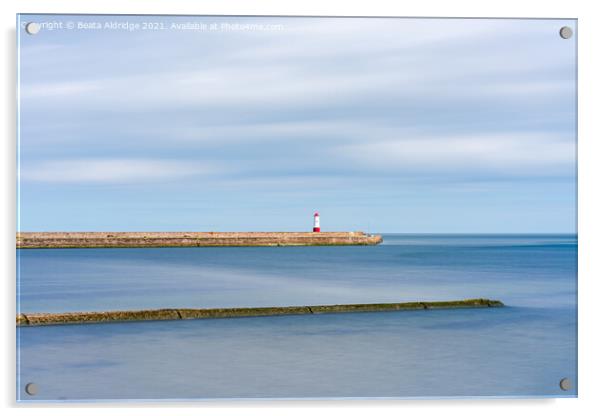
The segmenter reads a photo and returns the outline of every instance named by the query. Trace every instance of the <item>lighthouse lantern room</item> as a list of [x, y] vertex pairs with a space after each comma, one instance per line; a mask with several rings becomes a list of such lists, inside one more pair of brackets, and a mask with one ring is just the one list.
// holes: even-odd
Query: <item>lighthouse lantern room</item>
[[314, 221], [313, 232], [320, 232], [320, 219], [319, 214], [320, 213], [316, 212], [314, 214]]

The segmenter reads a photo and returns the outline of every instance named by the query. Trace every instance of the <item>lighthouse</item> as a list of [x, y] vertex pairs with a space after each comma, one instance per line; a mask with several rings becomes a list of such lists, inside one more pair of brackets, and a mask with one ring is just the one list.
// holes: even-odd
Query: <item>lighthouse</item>
[[314, 214], [314, 221], [313, 232], [320, 232], [320, 219], [319, 214], [320, 213], [316, 212]]

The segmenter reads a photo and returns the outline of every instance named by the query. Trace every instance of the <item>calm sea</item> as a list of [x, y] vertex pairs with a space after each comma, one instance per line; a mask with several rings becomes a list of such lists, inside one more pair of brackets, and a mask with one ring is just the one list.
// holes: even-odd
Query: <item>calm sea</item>
[[[518, 396], [575, 396], [577, 391], [577, 303], [577, 238], [573, 235], [385, 235], [384, 244], [371, 247], [293, 247], [18, 250], [18, 304], [21, 312], [49, 312], [178, 307], [226, 307], [446, 300], [485, 297], [504, 301], [506, 308], [319, 315], [18, 328], [18, 387], [19, 400], [193, 399], [222, 398]], [[38, 384], [38, 395], [28, 397], [23, 390], [29, 381]], [[569, 391], [559, 389], [559, 380], [569, 377], [573, 384]]]

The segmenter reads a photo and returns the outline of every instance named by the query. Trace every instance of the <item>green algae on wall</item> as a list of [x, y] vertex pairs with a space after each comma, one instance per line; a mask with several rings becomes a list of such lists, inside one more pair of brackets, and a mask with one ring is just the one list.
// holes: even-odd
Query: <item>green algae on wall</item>
[[468, 300], [428, 302], [385, 303], [375, 304], [353, 304], [275, 307], [233, 308], [218, 308], [196, 309], [190, 308], [124, 311], [86, 312], [45, 313], [29, 313], [16, 315], [16, 326], [30, 326], [99, 323], [137, 321], [197, 319], [293, 315], [337, 313], [370, 312], [381, 312], [411, 310], [474, 308], [503, 307], [502, 301], [485, 299], [466, 299]]

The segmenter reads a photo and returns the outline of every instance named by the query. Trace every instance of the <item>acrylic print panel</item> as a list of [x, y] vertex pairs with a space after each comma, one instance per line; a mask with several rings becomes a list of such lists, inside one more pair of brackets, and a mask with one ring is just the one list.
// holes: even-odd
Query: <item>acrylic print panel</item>
[[17, 392], [19, 401], [64, 401], [246, 398], [445, 397], [575, 397], [577, 393], [576, 76], [577, 20], [181, 16], [45, 15], [18, 15], [18, 155]]

